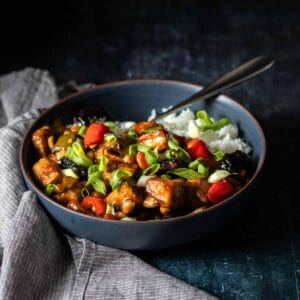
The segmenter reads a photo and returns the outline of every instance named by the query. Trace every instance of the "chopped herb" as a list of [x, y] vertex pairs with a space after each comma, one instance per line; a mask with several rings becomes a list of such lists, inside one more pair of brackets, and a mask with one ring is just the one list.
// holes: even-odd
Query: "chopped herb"
[[201, 178], [206, 178], [208, 176], [209, 172], [209, 168], [204, 165], [205, 164], [199, 163], [197, 170], [197, 171], [201, 176]]
[[201, 120], [202, 125], [198, 127], [200, 131], [205, 131], [209, 129], [211, 129], [215, 131], [231, 123], [230, 119], [228, 118], [222, 118], [215, 122], [212, 118], [210, 118], [206, 112], [202, 110], [197, 112], [196, 115], [199, 120]]
[[193, 179], [202, 178], [202, 175], [199, 173], [191, 169], [185, 168], [176, 168], [178, 169], [173, 169], [171, 173], [179, 177], [186, 179]]
[[117, 136], [115, 134], [111, 133], [110, 133], [106, 135], [105, 136], [105, 140], [110, 143], [115, 143], [117, 140]]
[[128, 151], [129, 155], [135, 156], [137, 153], [137, 144], [133, 144], [129, 146]]
[[161, 126], [156, 126], [149, 128], [143, 131], [143, 134], [149, 133], [155, 131], [159, 130], [160, 128], [161, 130]]
[[113, 206], [108, 203], [107, 202], [106, 208], [106, 212], [104, 213], [114, 215], [115, 214], [115, 210], [114, 206]]
[[87, 188], [83, 188], [82, 190], [81, 188], [81, 193], [80, 193], [82, 198], [84, 198], [88, 196], [90, 195], [88, 194], [90, 194], [88, 189]]
[[110, 184], [113, 190], [114, 190], [120, 186], [122, 182], [123, 179], [130, 177], [133, 175], [131, 172], [122, 169], [118, 169], [112, 172], [112, 178], [110, 182]]
[[214, 183], [223, 179], [231, 175], [231, 173], [225, 170], [217, 170], [209, 176], [208, 181], [210, 183]]
[[99, 171], [99, 169], [98, 165], [94, 164], [95, 165], [91, 165], [88, 169], [88, 178], [94, 173], [95, 173]]
[[199, 164], [203, 162], [203, 158], [198, 158], [192, 162], [188, 165], [188, 167], [195, 170], [197, 169]]
[[166, 153], [166, 158], [169, 159], [177, 158], [182, 160], [186, 162], [190, 162], [191, 160], [191, 158], [189, 154], [183, 148], [179, 146], [178, 142], [174, 139], [169, 139], [168, 142], [168, 146], [171, 150], [172, 151], [167, 150]]
[[129, 138], [135, 141], [138, 139], [138, 135], [137, 135], [136, 131], [132, 130], [129, 130], [128, 133], [127, 132]]
[[155, 174], [155, 173], [159, 171], [160, 167], [160, 164], [156, 163], [157, 164], [153, 164], [144, 170], [143, 169], [142, 175], [151, 176]]
[[163, 179], [170, 179], [171, 177], [170, 176], [166, 174], [162, 174], [160, 177]]
[[78, 138], [71, 146], [67, 148], [66, 156], [68, 157], [76, 164], [86, 167], [86, 168], [93, 164], [92, 160], [87, 157], [85, 153], [80, 140]]
[[63, 169], [61, 170], [64, 176], [72, 177], [76, 179], [80, 178], [79, 177], [77, 173], [72, 169]]
[[87, 185], [91, 184], [95, 191], [102, 193], [104, 195], [106, 195], [107, 191], [106, 186], [102, 179], [102, 172], [99, 171], [99, 166], [97, 165], [93, 165], [89, 167], [88, 172], [88, 180], [86, 185]]
[[108, 122], [104, 122], [104, 125], [110, 129], [110, 131], [114, 133], [115, 134], [116, 134], [119, 128], [118, 127], [116, 123], [115, 122], [107, 121]]
[[136, 218], [130, 217], [125, 217], [120, 220], [124, 221], [137, 221]]
[[155, 150], [149, 149], [145, 154], [145, 158], [149, 165], [155, 164], [159, 159], [159, 156], [158, 151], [156, 148]]
[[103, 172], [105, 169], [107, 165], [108, 160], [106, 156], [105, 155], [101, 155], [99, 162], [99, 166], [98, 168], [100, 172]]
[[86, 125], [82, 125], [77, 133], [79, 136], [83, 137], [84, 136], [87, 129], [87, 126]]
[[214, 158], [216, 161], [221, 161], [223, 158], [225, 154], [222, 150], [217, 150], [213, 152]]
[[53, 193], [57, 188], [58, 187], [54, 184], [48, 184], [45, 189], [46, 194], [49, 196], [51, 196]]
[[151, 147], [141, 144], [137, 144], [137, 150], [140, 152], [146, 153], [147, 151], [151, 150]]

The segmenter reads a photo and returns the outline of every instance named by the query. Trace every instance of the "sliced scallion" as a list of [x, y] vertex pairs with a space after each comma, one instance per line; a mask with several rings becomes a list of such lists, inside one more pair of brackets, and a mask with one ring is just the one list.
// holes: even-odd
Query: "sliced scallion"
[[140, 152], [146, 153], [148, 151], [152, 149], [148, 146], [141, 144], [137, 144], [137, 150]]
[[129, 138], [135, 141], [138, 139], [138, 135], [137, 135], [136, 131], [132, 130], [129, 130], [127, 134]]
[[123, 179], [127, 178], [132, 176], [132, 173], [128, 171], [122, 169], [118, 169], [112, 172], [112, 178], [110, 182], [110, 184], [113, 190], [114, 190], [120, 186], [122, 182]]
[[117, 136], [115, 134], [111, 133], [110, 133], [106, 135], [105, 136], [105, 141], [109, 142], [110, 143], [115, 143], [117, 140]]
[[208, 178], [208, 182], [210, 183], [214, 183], [223, 179], [231, 175], [232, 174], [225, 170], [216, 170], [215, 172], [211, 174]]
[[142, 175], [149, 176], [153, 175], [157, 172], [158, 172], [160, 168], [160, 164], [156, 163], [154, 164], [153, 164], [144, 170], [143, 169]]
[[202, 176], [202, 175], [195, 171], [191, 169], [185, 168], [175, 168], [177, 169], [173, 169], [171, 173], [179, 177], [186, 179], [194, 179], [201, 178]]
[[67, 148], [67, 152], [66, 155], [75, 163], [82, 166], [86, 167], [86, 168], [93, 164], [92, 160], [87, 157], [85, 153], [80, 140], [78, 138], [71, 146]]
[[99, 166], [98, 168], [100, 172], [103, 172], [105, 169], [107, 165], [108, 160], [106, 156], [105, 155], [101, 155], [99, 162]]
[[113, 206], [108, 203], [107, 202], [106, 209], [106, 214], [110, 214], [113, 215], [115, 214], [115, 210], [114, 206]]
[[201, 178], [206, 178], [208, 176], [209, 172], [209, 168], [204, 165], [205, 164], [199, 163], [198, 168], [197, 166], [197, 171], [201, 176]]
[[137, 221], [136, 218], [130, 217], [125, 217], [120, 220], [124, 221]]
[[215, 131], [220, 129], [225, 126], [231, 123], [230, 119], [228, 118], [222, 118], [215, 122], [212, 118], [210, 118], [206, 111], [202, 110], [203, 111], [198, 111], [196, 114], [197, 118], [201, 121], [202, 125], [198, 127], [200, 131], [205, 131], [211, 129]]
[[110, 129], [110, 131], [114, 133], [115, 134], [116, 134], [119, 128], [118, 127], [116, 123], [115, 122], [107, 121], [108, 122], [104, 122], [104, 125]]
[[137, 153], [137, 144], [133, 144], [129, 146], [128, 151], [129, 155], [135, 156]]
[[155, 150], [150, 149], [146, 152], [145, 153], [145, 158], [149, 165], [155, 164], [158, 161], [159, 157], [158, 151], [157, 149]]
[[77, 173], [72, 169], [63, 169], [61, 170], [64, 176], [72, 177], [73, 178], [78, 179], [79, 177]]
[[83, 190], [82, 188], [80, 193], [82, 197], [83, 198], [84, 198], [88, 196], [90, 195], [88, 194], [90, 194], [88, 189], [87, 188], [83, 188]]
[[187, 166], [190, 168], [196, 170], [198, 167], [199, 163], [202, 163], [203, 162], [203, 158], [198, 158], [192, 162]]
[[53, 193], [57, 188], [58, 187], [54, 184], [48, 184], [45, 189], [45, 193], [49, 196], [51, 196]]
[[217, 150], [213, 152], [214, 158], [217, 162], [218, 161], [222, 160], [225, 154], [222, 150]]
[[87, 126], [86, 125], [82, 125], [77, 133], [79, 136], [83, 137], [84, 136], [87, 129]]

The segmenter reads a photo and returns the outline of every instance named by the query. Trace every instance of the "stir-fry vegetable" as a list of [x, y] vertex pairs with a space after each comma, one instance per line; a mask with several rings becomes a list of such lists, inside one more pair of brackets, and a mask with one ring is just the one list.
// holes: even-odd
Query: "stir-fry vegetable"
[[[63, 125], [58, 119], [49, 126], [45, 125], [34, 133], [32, 139], [40, 158], [33, 166], [33, 172], [37, 180], [44, 188], [46, 194], [61, 204], [73, 210], [83, 213], [110, 220], [134, 221], [167, 218], [184, 214], [200, 212], [211, 206], [221, 202], [236, 192], [250, 179], [253, 172], [253, 163], [248, 155], [240, 151], [225, 153], [222, 149], [209, 147], [202, 139], [179, 136], [165, 129], [163, 125], [152, 121], [135, 123], [128, 129], [122, 129], [117, 122], [98, 120], [94, 118], [85, 123], [81, 121], [71, 125]], [[204, 111], [198, 111], [196, 120], [200, 131], [212, 130], [216, 131], [230, 123], [229, 118], [222, 118], [216, 121]]]

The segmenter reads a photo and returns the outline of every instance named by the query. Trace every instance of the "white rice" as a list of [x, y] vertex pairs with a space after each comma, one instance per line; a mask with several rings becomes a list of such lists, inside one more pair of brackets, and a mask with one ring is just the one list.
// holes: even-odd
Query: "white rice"
[[[197, 126], [201, 126], [201, 120], [195, 118], [195, 114], [189, 109], [184, 109], [186, 110], [181, 111], [178, 115], [172, 114], [163, 119], [160, 123], [168, 130], [178, 135], [183, 136], [190, 138], [200, 138], [207, 144], [211, 151], [221, 150], [225, 153], [232, 153], [238, 150], [248, 154], [251, 152], [251, 148], [249, 144], [248, 144], [239, 137], [238, 128], [236, 124], [230, 124], [225, 126], [218, 130], [214, 131], [210, 129], [201, 133]], [[153, 109], [149, 118], [149, 120], [156, 118], [156, 111]], [[163, 109], [164, 111], [168, 109]]]

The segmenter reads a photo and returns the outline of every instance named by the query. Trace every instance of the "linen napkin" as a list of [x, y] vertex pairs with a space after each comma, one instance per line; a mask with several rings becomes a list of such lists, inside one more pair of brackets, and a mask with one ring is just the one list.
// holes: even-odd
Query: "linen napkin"
[[48, 72], [37, 69], [28, 68], [24, 70], [11, 73], [0, 78], [0, 125], [4, 126], [0, 130], [0, 236], [0, 299], [159, 299], [216, 299], [209, 294], [159, 271], [128, 252], [99, 245], [89, 241], [64, 234], [57, 228], [36, 199], [36, 195], [26, 189], [18, 165], [18, 153], [21, 141], [27, 128], [40, 114], [39, 108], [44, 108], [50, 106], [58, 100], [56, 87]]

